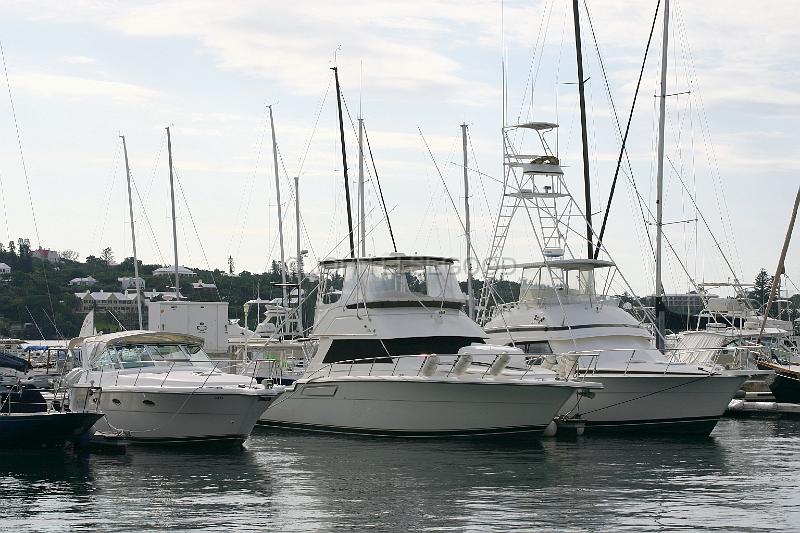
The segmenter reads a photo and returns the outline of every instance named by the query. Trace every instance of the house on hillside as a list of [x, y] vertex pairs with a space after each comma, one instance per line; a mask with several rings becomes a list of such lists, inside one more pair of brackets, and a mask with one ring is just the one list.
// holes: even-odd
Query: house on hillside
[[196, 282], [191, 284], [193, 289], [198, 290], [214, 290], [217, 288], [216, 284], [212, 283], [204, 283], [201, 278]]
[[91, 276], [87, 276], [89, 277], [74, 278], [69, 281], [69, 286], [87, 286], [91, 287], [97, 284], [97, 280]]
[[8, 264], [0, 262], [0, 274], [10, 274], [11, 272], [11, 268]]
[[[154, 276], [173, 276], [175, 273], [175, 268], [173, 265], [168, 267], [162, 267], [154, 270], [153, 273]], [[196, 276], [195, 272], [183, 266], [178, 266], [178, 272], [179, 276]]]
[[[136, 312], [137, 306], [137, 296], [135, 292], [126, 293], [120, 292], [106, 292], [101, 290], [94, 292], [87, 291], [74, 293], [79, 302], [79, 312], [88, 312], [93, 309], [110, 311], [114, 313], [119, 313], [123, 314]], [[145, 301], [143, 296], [143, 302]]]
[[48, 261], [52, 263], [56, 263], [60, 262], [60, 257], [57, 251], [53, 250], [45, 249], [40, 247], [32, 252], [32, 256], [42, 260]]
[[142, 277], [137, 278], [133, 277], [121, 277], [117, 279], [120, 284], [120, 287], [123, 292], [127, 291], [129, 289], [136, 289], [137, 283], [138, 279], [138, 286], [141, 290], [145, 289], [145, 281]]

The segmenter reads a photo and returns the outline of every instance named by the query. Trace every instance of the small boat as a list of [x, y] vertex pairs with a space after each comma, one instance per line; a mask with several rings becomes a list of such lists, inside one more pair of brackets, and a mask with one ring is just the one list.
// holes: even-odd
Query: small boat
[[800, 404], [800, 365], [782, 364], [779, 362], [763, 360], [758, 360], [756, 364], [761, 370], [771, 370], [775, 373], [773, 378], [769, 382], [769, 387], [777, 403], [789, 403]]
[[64, 380], [69, 389], [69, 408], [74, 411], [92, 411], [99, 408], [107, 415], [95, 425], [95, 431], [120, 434], [132, 442], [166, 443], [199, 441], [242, 443], [250, 434], [258, 418], [281, 389], [259, 384], [252, 378], [220, 371], [203, 350], [201, 338], [184, 334], [137, 330], [88, 337], [81, 341], [82, 368], [72, 370]]
[[[63, 411], [53, 402], [47, 402], [39, 389], [21, 383], [16, 385], [0, 387], [0, 449], [21, 448], [63, 447], [67, 442], [76, 444], [103, 415], [100, 411], [77, 413]], [[10, 354], [0, 353], [0, 367], [24, 372], [30, 368], [29, 363], [25, 360]]]

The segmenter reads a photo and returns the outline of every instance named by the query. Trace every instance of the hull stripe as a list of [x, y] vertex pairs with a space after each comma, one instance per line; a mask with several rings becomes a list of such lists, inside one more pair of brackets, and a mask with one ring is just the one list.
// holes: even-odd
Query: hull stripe
[[544, 431], [547, 425], [537, 425], [494, 428], [486, 428], [455, 430], [429, 431], [380, 429], [345, 427], [264, 420], [259, 420], [258, 425], [275, 428], [358, 435], [366, 435], [386, 437], [421, 438], [490, 436], [524, 434], [531, 435], [538, 434]]

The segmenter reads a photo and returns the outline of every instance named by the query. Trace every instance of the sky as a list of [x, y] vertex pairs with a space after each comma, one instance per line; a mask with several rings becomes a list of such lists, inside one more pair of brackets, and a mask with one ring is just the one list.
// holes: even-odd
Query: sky
[[[77, 251], [83, 259], [111, 246], [118, 261], [132, 253], [121, 133], [126, 136], [134, 185], [134, 210], [139, 258], [148, 263], [172, 263], [172, 239], [165, 126], [171, 126], [176, 188], [180, 264], [224, 269], [231, 255], [237, 271], [263, 272], [278, 255], [277, 205], [268, 104], [274, 112], [287, 260], [295, 255], [294, 176], [299, 176], [302, 248], [310, 251], [306, 264], [348, 253], [341, 153], [332, 66], [338, 65], [346, 111], [344, 117], [351, 194], [355, 200], [358, 163], [356, 121], [362, 115], [399, 251], [465, 257], [461, 126], [469, 125], [469, 171], [473, 242], [479, 261], [487, 255], [502, 190], [502, 126], [533, 120], [559, 123], [557, 144], [569, 188], [584, 205], [572, 3], [561, 0], [497, 1], [479, 0], [335, 2], [191, 1], [152, 2], [8, 1], [0, 3], [0, 32], [5, 70], [0, 81], [0, 242], [27, 236], [34, 245]], [[737, 2], [672, 0], [668, 63], [664, 213], [666, 239], [664, 284], [667, 293], [691, 290], [694, 281], [752, 280], [760, 268], [775, 270], [798, 183], [794, 136], [800, 114], [797, 3], [769, 0], [757, 5]], [[598, 221], [605, 210], [619, 149], [619, 120], [625, 127], [657, 2], [636, 0], [587, 0], [581, 12], [594, 220]], [[659, 88], [662, 13], [659, 14], [628, 141], [628, 161], [611, 208], [605, 243], [621, 274], [614, 291], [653, 292], [653, 258], [647, 235], [655, 211], [657, 95]], [[384, 254], [392, 249], [372, 167], [368, 164], [365, 205], [368, 255]], [[517, 262], [539, 260], [541, 255], [525, 219], [513, 225], [503, 256]], [[792, 243], [785, 267], [790, 280], [800, 286], [800, 243]], [[521, 151], [537, 149], [530, 138], [515, 137]]]

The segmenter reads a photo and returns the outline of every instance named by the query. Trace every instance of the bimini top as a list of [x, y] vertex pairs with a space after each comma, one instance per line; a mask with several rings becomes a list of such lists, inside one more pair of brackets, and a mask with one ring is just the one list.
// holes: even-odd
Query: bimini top
[[526, 123], [518, 124], [510, 127], [513, 128], [522, 128], [531, 129], [535, 130], [540, 131], [550, 130], [559, 127], [558, 124], [546, 122], [528, 122]]
[[338, 268], [355, 263], [368, 265], [369, 264], [378, 264], [388, 266], [398, 266], [408, 267], [441, 264], [449, 265], [454, 263], [457, 259], [439, 256], [417, 255], [407, 255], [399, 253], [385, 256], [356, 258], [326, 259], [320, 261], [319, 265], [323, 268]]
[[[85, 361], [92, 362], [99, 357], [106, 348], [117, 345], [146, 344], [150, 345], [179, 344], [198, 346], [202, 347], [204, 340], [200, 337], [187, 334], [140, 330], [132, 330], [87, 337], [83, 339], [83, 356]], [[70, 346], [74, 346], [71, 341]]]
[[589, 271], [597, 268], [612, 267], [616, 264], [608, 260], [592, 259], [553, 259], [548, 261], [542, 262], [525, 263], [517, 265], [518, 268], [550, 268], [568, 271], [576, 270], [581, 271]]

